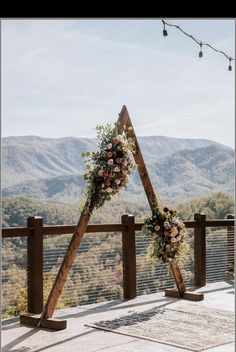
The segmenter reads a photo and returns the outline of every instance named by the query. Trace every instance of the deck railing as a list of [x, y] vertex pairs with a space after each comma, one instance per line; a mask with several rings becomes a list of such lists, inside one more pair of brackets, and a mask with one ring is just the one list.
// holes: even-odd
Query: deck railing
[[[45, 236], [72, 234], [76, 225], [70, 226], [61, 225], [57, 226], [44, 226], [42, 217], [29, 217], [27, 220], [27, 227], [21, 228], [2, 228], [2, 239], [6, 238], [27, 237], [27, 283], [28, 311], [32, 313], [40, 313], [43, 308], [43, 240]], [[207, 277], [207, 257], [206, 228], [226, 228], [226, 245], [227, 267], [229, 270], [233, 268], [234, 262], [234, 215], [228, 215], [226, 219], [220, 219], [208, 220], [204, 214], [198, 213], [194, 215], [194, 220], [185, 222], [186, 227], [193, 230], [193, 235], [194, 267], [193, 273], [194, 277], [194, 284], [199, 287], [205, 286]], [[86, 232], [92, 234], [101, 233], [122, 232], [122, 238], [123, 279], [123, 297], [130, 299], [136, 297], [137, 293], [136, 268], [136, 232], [140, 231], [143, 225], [142, 223], [135, 223], [135, 218], [131, 215], [122, 215], [120, 224], [104, 224], [88, 225]]]

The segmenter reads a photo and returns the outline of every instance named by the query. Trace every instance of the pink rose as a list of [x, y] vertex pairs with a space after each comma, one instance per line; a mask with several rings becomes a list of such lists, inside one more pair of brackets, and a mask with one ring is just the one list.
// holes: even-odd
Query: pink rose
[[176, 227], [172, 227], [171, 232], [171, 236], [173, 237], [177, 235], [178, 233], [178, 229]]
[[168, 221], [165, 221], [164, 224], [165, 227], [169, 227], [170, 225]]

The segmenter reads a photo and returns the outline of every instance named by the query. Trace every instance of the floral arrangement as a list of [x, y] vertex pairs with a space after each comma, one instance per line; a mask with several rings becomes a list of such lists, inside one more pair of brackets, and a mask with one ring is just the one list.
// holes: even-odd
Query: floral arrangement
[[[91, 153], [89, 152], [82, 153], [82, 157], [86, 157], [85, 162], [89, 164], [86, 167], [88, 171], [84, 176], [85, 179], [88, 185], [88, 189], [86, 190], [87, 200], [87, 207], [86, 211], [90, 211], [93, 207], [98, 208], [102, 206], [107, 201], [111, 200], [112, 196], [118, 193], [121, 189], [127, 185], [129, 175], [134, 166], [132, 158], [132, 153], [134, 153], [134, 143], [132, 138], [127, 138], [125, 133], [121, 134], [118, 133], [117, 125], [113, 126], [108, 124], [104, 126], [99, 125], [96, 127], [97, 135], [100, 140], [99, 145], [100, 151]], [[124, 125], [124, 132], [127, 127]]]
[[142, 233], [147, 236], [151, 238], [151, 242], [148, 248], [148, 255], [152, 262], [157, 260], [166, 263], [168, 262], [174, 264], [178, 265], [185, 260], [188, 249], [188, 244], [183, 240], [187, 232], [186, 228], [184, 224], [176, 215], [177, 212], [164, 206], [163, 211], [157, 208], [152, 211], [152, 216], [145, 219], [143, 228], [142, 229]]

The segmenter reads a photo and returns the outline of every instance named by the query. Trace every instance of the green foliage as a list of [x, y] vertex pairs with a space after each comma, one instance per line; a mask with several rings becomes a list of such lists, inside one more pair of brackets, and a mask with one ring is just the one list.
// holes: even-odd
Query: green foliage
[[225, 193], [227, 192], [220, 192], [214, 193], [205, 197], [197, 199], [193, 199], [191, 202], [177, 206], [178, 214], [184, 221], [193, 219], [194, 213], [205, 213], [207, 218], [212, 219], [222, 219], [226, 218], [227, 214], [234, 214], [234, 200], [231, 194]]

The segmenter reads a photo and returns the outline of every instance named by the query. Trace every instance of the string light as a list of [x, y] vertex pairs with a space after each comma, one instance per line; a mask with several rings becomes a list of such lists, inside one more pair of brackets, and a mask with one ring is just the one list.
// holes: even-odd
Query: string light
[[203, 56], [202, 46], [206, 46], [210, 48], [214, 51], [223, 54], [229, 61], [228, 71], [232, 71], [231, 61], [235, 60], [235, 59], [227, 55], [224, 51], [216, 49], [216, 48], [209, 44], [201, 41], [196, 38], [192, 35], [191, 35], [186, 32], [179, 26], [163, 20], [162, 21], [164, 27], [163, 31], [163, 35], [165, 38], [168, 34], [167, 31], [165, 27], [166, 26], [174, 27], [181, 31], [181, 32], [190, 38], [200, 46], [199, 57], [200, 58], [204, 57]]

